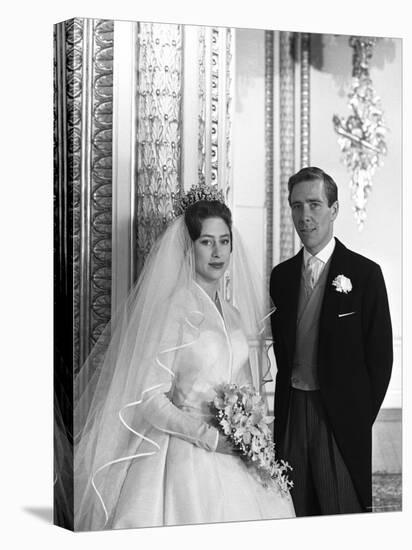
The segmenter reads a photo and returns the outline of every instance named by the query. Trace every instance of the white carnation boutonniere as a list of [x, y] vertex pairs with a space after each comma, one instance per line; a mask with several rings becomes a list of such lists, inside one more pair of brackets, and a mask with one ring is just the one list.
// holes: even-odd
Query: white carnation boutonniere
[[332, 283], [333, 286], [335, 286], [337, 292], [340, 292], [345, 294], [349, 293], [352, 289], [352, 284], [350, 279], [341, 274], [336, 277], [335, 278]]

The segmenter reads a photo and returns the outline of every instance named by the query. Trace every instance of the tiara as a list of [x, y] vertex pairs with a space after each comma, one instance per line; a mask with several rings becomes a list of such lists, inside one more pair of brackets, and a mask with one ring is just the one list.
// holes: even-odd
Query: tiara
[[184, 213], [187, 208], [193, 204], [200, 201], [216, 201], [224, 203], [224, 196], [223, 191], [218, 189], [217, 185], [208, 185], [200, 183], [202, 184], [192, 186], [187, 193], [179, 197], [175, 200], [173, 208], [175, 216], [178, 216]]

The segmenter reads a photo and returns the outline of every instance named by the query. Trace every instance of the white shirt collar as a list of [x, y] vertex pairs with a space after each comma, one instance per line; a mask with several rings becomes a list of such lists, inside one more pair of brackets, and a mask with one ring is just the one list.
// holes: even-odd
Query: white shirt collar
[[[335, 248], [336, 241], [334, 237], [333, 237], [324, 248], [314, 256], [325, 265], [332, 255]], [[313, 256], [304, 248], [303, 254], [304, 264], [306, 266], [308, 259]]]

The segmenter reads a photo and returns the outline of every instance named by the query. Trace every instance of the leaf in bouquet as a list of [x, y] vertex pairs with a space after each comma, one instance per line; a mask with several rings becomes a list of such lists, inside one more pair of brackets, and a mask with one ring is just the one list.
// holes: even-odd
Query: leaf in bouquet
[[282, 466], [285, 471], [289, 470], [293, 470], [293, 469], [288, 462], [282, 459], [281, 458], [281, 462], [280, 460]]

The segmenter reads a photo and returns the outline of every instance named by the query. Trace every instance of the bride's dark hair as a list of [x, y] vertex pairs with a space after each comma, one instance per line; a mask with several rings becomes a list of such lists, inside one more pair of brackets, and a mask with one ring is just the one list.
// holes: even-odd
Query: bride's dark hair
[[217, 201], [211, 201], [201, 200], [191, 205], [185, 210], [184, 219], [189, 234], [192, 241], [196, 240], [200, 237], [202, 229], [202, 222], [206, 219], [216, 217], [221, 218], [226, 224], [229, 230], [231, 242], [231, 248], [233, 243], [232, 232], [232, 215], [230, 210], [224, 203]]

